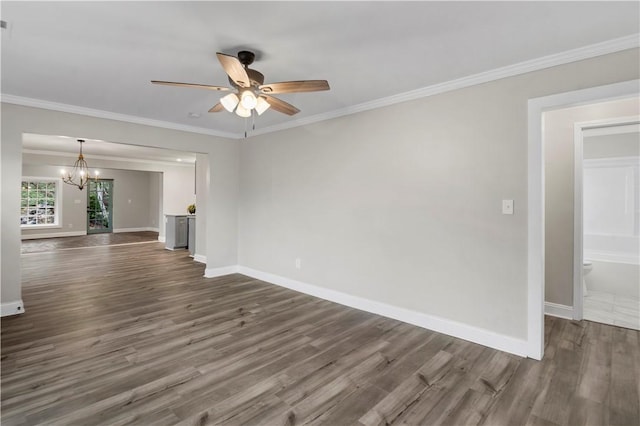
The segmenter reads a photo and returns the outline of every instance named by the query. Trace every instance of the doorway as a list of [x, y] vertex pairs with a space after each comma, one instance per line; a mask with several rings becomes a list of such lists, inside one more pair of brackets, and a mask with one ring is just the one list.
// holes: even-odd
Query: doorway
[[112, 179], [89, 180], [87, 195], [87, 234], [109, 233], [113, 233], [113, 222], [112, 218], [113, 206], [113, 191], [114, 183]]
[[543, 131], [545, 127], [544, 112], [589, 103], [639, 96], [639, 79], [604, 86], [596, 87], [530, 99], [528, 103], [528, 147], [527, 222], [528, 226], [527, 239], [528, 254], [527, 259], [528, 338], [528, 357], [540, 360], [544, 355], [545, 332], [544, 327], [545, 301], [545, 174], [545, 156]]

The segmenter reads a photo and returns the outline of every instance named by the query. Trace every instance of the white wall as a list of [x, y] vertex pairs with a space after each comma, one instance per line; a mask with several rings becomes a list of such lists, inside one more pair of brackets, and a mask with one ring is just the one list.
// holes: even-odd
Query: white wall
[[187, 207], [196, 202], [195, 189], [195, 169], [193, 166], [188, 168], [173, 168], [164, 171], [163, 178], [163, 194], [164, 214], [169, 215], [184, 215], [188, 214]]
[[[497, 81], [426, 98], [242, 141], [241, 153], [239, 259], [242, 266], [384, 304], [521, 339], [527, 338], [527, 99], [638, 78], [638, 50], [632, 50]], [[515, 199], [515, 215], [501, 215], [501, 199]], [[302, 268], [296, 270], [295, 259], [301, 258]]]
[[61, 135], [72, 135], [92, 139], [209, 154], [210, 161], [210, 182], [206, 191], [209, 203], [206, 216], [208, 241], [206, 255], [208, 269], [237, 264], [237, 204], [238, 148], [237, 142], [216, 137], [61, 112], [2, 103], [1, 132], [1, 203], [2, 207], [0, 244], [1, 264], [0, 296], [3, 305], [21, 301], [21, 276], [19, 267], [20, 261], [20, 231], [19, 222], [20, 182], [22, 174], [22, 133], [29, 133]]
[[[569, 108], [546, 112], [544, 116], [545, 187], [545, 301], [568, 306], [573, 306], [573, 258], [574, 236], [573, 232], [574, 204], [574, 123], [636, 115], [640, 114], [640, 99], [628, 99]], [[638, 75], [638, 64], [632, 64], [630, 69]]]
[[637, 257], [640, 264], [640, 240], [639, 236], [640, 218], [638, 203], [640, 196], [640, 157], [620, 157], [614, 158], [584, 160], [583, 167], [583, 203], [584, 255], [593, 259], [593, 253], [600, 251], [624, 254], [625, 250], [617, 241], [623, 242], [625, 238], [632, 240], [629, 244], [634, 250], [628, 250], [628, 254]]

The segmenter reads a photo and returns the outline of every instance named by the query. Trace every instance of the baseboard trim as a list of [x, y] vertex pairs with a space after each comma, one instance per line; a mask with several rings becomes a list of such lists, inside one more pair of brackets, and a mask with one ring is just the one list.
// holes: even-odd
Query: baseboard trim
[[158, 236], [158, 241], [164, 243], [166, 242], [166, 240], [165, 236]]
[[21, 240], [39, 239], [44, 238], [68, 237], [75, 236], [82, 236], [87, 235], [86, 231], [72, 231], [68, 232], [48, 233], [36, 234], [21, 235]]
[[233, 265], [229, 266], [216, 268], [205, 268], [204, 278], [213, 278], [232, 274], [238, 272], [240, 267], [237, 265]]
[[158, 228], [146, 227], [139, 227], [137, 228], [123, 228], [113, 229], [113, 233], [138, 232], [148, 231], [153, 232], [159, 232]]
[[545, 314], [548, 315], [565, 319], [573, 320], [573, 307], [571, 306], [553, 303], [551, 302], [545, 302], [544, 309], [545, 307]]
[[528, 341], [500, 334], [487, 330], [450, 320], [379, 302], [302, 282], [242, 266], [224, 268], [216, 268], [220, 273], [214, 276], [224, 275], [225, 269], [235, 272], [330, 301], [354, 308], [401, 321], [485, 346], [524, 357], [528, 356]]
[[20, 314], [24, 313], [25, 309], [24, 308], [24, 304], [22, 300], [12, 302], [4, 303], [0, 304], [0, 316], [3, 317], [7, 316]]
[[194, 261], [201, 263], [202, 263], [206, 264], [207, 260], [206, 256], [201, 255], [197, 254], [196, 253], [193, 257]]

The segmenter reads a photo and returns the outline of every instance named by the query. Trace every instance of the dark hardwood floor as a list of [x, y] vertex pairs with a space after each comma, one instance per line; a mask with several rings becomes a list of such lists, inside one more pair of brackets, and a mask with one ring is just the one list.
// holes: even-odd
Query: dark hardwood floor
[[158, 232], [146, 231], [138, 232], [114, 233], [104, 233], [79, 236], [44, 238], [23, 240], [21, 244], [21, 250], [22, 254], [47, 252], [66, 249], [73, 249], [109, 245], [115, 245], [154, 242], [158, 241]]
[[22, 256], [24, 315], [2, 319], [1, 425], [95, 425], [312, 424], [341, 425], [365, 424], [456, 425], [639, 425], [640, 332], [593, 323], [546, 318], [546, 357], [540, 363], [298, 293], [237, 274], [215, 279], [202, 278], [204, 265], [193, 262], [186, 251], [166, 251], [161, 243], [89, 248], [85, 250], [64, 250]]

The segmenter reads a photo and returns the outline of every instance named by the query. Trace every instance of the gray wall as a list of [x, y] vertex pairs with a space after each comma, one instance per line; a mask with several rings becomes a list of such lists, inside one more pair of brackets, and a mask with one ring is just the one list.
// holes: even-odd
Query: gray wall
[[[113, 228], [116, 232], [134, 228], [157, 228], [157, 220], [154, 226], [152, 220], [152, 214], [157, 214], [160, 208], [158, 201], [158, 193], [152, 195], [151, 179], [158, 173], [152, 172], [121, 170], [113, 170], [101, 168], [100, 173], [101, 178], [114, 180], [113, 205]], [[86, 232], [87, 228], [86, 210], [87, 204], [87, 189], [80, 191], [78, 187], [62, 184], [62, 228], [30, 229], [22, 229], [22, 237], [28, 236], [33, 237], [38, 235], [74, 232]], [[23, 165], [23, 176], [29, 176], [58, 178], [60, 166]], [[159, 189], [156, 184], [155, 191]]]
[[196, 199], [196, 246], [195, 257], [199, 258], [206, 257], [207, 237], [207, 226], [206, 219], [208, 207], [207, 204], [208, 204], [205, 190], [209, 180], [209, 160], [207, 155], [197, 154], [196, 157], [196, 172], [197, 176]]
[[[241, 265], [356, 296], [479, 327], [508, 336], [527, 338], [527, 99], [638, 78], [638, 50], [631, 50], [510, 78], [413, 101], [241, 141], [239, 260]], [[501, 215], [501, 199], [515, 199], [515, 215]], [[302, 259], [302, 269], [295, 269], [295, 258]]]
[[[625, 133], [585, 137], [583, 141], [584, 145], [583, 152], [584, 159], [640, 156], [640, 133], [634, 132], [632, 133]], [[636, 103], [640, 102], [636, 100]]]
[[574, 220], [574, 123], [635, 115], [640, 114], [640, 101], [636, 99], [623, 100], [556, 110], [545, 113], [544, 149], [545, 153], [545, 297], [547, 302], [569, 306], [573, 306], [573, 258], [574, 236], [573, 230]]
[[162, 204], [163, 198], [161, 195], [163, 174], [158, 172], [150, 172], [148, 176], [149, 178], [149, 205], [158, 207], [154, 210], [149, 208], [148, 222], [152, 228], [159, 228], [162, 223]]

